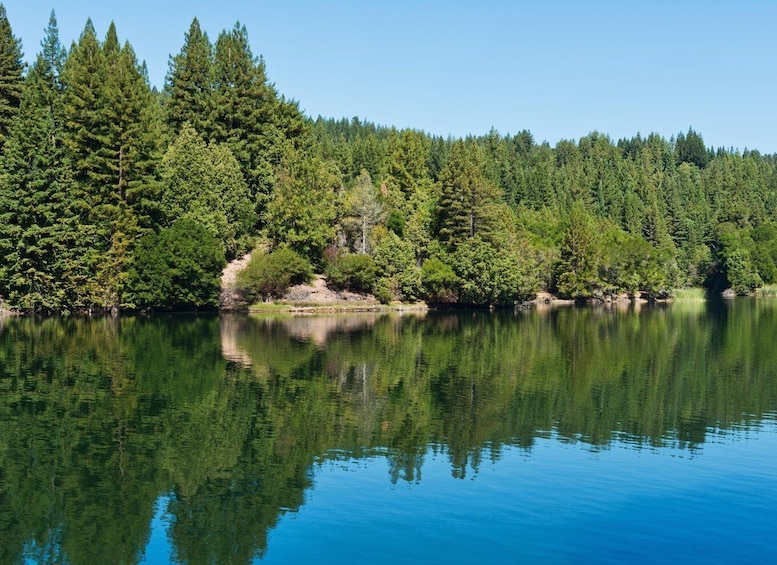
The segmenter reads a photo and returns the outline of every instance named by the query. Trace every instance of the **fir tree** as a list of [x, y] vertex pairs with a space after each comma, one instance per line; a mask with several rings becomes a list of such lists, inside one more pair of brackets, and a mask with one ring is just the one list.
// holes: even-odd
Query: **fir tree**
[[[80, 228], [71, 170], [65, 157], [58, 126], [58, 86], [51, 78], [56, 76], [56, 60], [46, 56], [44, 42], [44, 53], [39, 55], [26, 80], [24, 94], [17, 118], [12, 126], [2, 162], [2, 178], [0, 192], [0, 295], [5, 295], [13, 306], [35, 311], [66, 311], [82, 302], [80, 292], [84, 282], [81, 257], [83, 252], [84, 234]], [[47, 39], [50, 45], [56, 44], [56, 29], [51, 27]]]
[[21, 40], [14, 37], [10, 23], [8, 19], [4, 5], [0, 3], [0, 151], [5, 142], [13, 119], [19, 107], [22, 93], [24, 65], [22, 61], [22, 51]]
[[203, 133], [209, 140], [226, 144], [240, 164], [242, 171], [256, 202], [257, 212], [263, 212], [277, 179], [276, 173], [287, 150], [300, 150], [307, 132], [307, 127], [296, 103], [279, 97], [274, 87], [267, 82], [264, 60], [254, 57], [251, 51], [245, 26], [237, 23], [231, 31], [222, 31], [215, 44], [210, 119]]
[[202, 31], [198, 19], [194, 18], [186, 35], [184, 45], [180, 53], [170, 58], [165, 87], [166, 98], [165, 105], [165, 119], [174, 134], [178, 134], [184, 123], [189, 122], [200, 134], [208, 131], [208, 117], [209, 99], [212, 90], [213, 48], [206, 33]]
[[112, 23], [103, 44], [98, 41], [92, 24], [89, 20], [78, 42], [74, 45], [66, 61], [62, 76], [64, 88], [64, 139], [75, 168], [78, 185], [82, 189], [88, 209], [87, 222], [98, 238], [87, 257], [94, 270], [91, 291], [95, 305], [102, 307], [112, 307], [118, 304], [134, 242], [151, 224], [152, 203], [158, 198], [156, 178], [159, 159], [158, 144], [160, 139], [159, 118], [143, 65], [139, 65], [129, 44], [120, 47], [115, 27]]
[[482, 169], [483, 157], [479, 147], [471, 142], [458, 141], [453, 144], [448, 162], [440, 173], [441, 193], [438, 210], [439, 232], [439, 239], [451, 249], [466, 239], [479, 235], [487, 241], [491, 235], [494, 227], [494, 205], [500, 201], [499, 190], [485, 180]]

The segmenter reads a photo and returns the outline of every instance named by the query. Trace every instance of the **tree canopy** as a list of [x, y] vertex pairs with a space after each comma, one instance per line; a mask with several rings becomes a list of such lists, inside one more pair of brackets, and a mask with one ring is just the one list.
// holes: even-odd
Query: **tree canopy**
[[[777, 280], [777, 156], [710, 148], [693, 127], [668, 139], [654, 133], [616, 140], [596, 131], [577, 140], [538, 143], [529, 131], [504, 135], [495, 130], [461, 139], [442, 138], [418, 130], [379, 126], [361, 118], [337, 119], [305, 116], [296, 101], [284, 97], [269, 80], [266, 62], [252, 50], [247, 29], [239, 22], [210, 41], [196, 17], [183, 35], [182, 49], [171, 57], [162, 93], [150, 87], [145, 67], [111, 22], [102, 40], [90, 19], [69, 50], [62, 48], [53, 11], [38, 55], [28, 69], [23, 62], [22, 46], [0, 4], [0, 297], [5, 305], [35, 311], [168, 307], [172, 303], [147, 293], [145, 273], [174, 247], [169, 237], [182, 238], [182, 224], [201, 242], [206, 231], [229, 260], [259, 246], [265, 254], [288, 248], [332, 279], [332, 285], [372, 292], [383, 300], [438, 300], [482, 304], [511, 304], [544, 290], [580, 300], [643, 292], [658, 297], [678, 287], [704, 285], [714, 295], [729, 288], [742, 295]], [[178, 297], [173, 302], [200, 307], [213, 301]], [[205, 278], [218, 277], [220, 268], [214, 260]]]

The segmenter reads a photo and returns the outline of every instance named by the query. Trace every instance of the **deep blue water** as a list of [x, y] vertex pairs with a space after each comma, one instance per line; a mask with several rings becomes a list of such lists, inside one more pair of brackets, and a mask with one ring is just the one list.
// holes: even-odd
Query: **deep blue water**
[[567, 309], [545, 312], [456, 312], [401, 315], [282, 317], [186, 316], [104, 319], [3, 320], [0, 324], [0, 563], [599, 563], [772, 563], [777, 555], [777, 302], [736, 301], [723, 305], [689, 304], [637, 309]]
[[[391, 483], [385, 458], [379, 455], [359, 459], [329, 460], [313, 466], [314, 483], [299, 511], [286, 513], [269, 536], [267, 554], [256, 563], [496, 563], [763, 563], [777, 560], [777, 422], [772, 416], [755, 429], [724, 432], [696, 453], [679, 453], [673, 448], [635, 449], [627, 444], [596, 451], [581, 443], [570, 443], [555, 436], [540, 440], [529, 452], [515, 447], [504, 448], [497, 457], [482, 464], [478, 472], [463, 480], [451, 476], [449, 460], [442, 454], [426, 453], [421, 481]], [[147, 549], [146, 563], [167, 563], [172, 553], [165, 533], [168, 516], [161, 510], [155, 521], [155, 536]]]

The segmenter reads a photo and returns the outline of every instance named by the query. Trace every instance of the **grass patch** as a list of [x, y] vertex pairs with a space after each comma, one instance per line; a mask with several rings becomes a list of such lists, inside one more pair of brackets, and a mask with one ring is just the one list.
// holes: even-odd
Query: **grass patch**
[[770, 285], [766, 285], [760, 288], [755, 292], [755, 296], [761, 298], [773, 298], [777, 297], [777, 284], [772, 284]]
[[704, 288], [693, 287], [688, 288], [682, 288], [674, 289], [671, 293], [672, 298], [676, 301], [702, 301], [706, 300], [706, 294]]
[[251, 305], [247, 308], [251, 312], [265, 312], [269, 313], [280, 312], [287, 312], [290, 310], [291, 306], [287, 304], [272, 302], [260, 302]]

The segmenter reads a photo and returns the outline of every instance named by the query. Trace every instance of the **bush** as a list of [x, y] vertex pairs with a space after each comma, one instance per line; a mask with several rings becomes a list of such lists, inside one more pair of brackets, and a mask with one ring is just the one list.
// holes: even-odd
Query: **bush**
[[457, 298], [456, 293], [457, 286], [460, 282], [452, 268], [447, 264], [437, 258], [432, 258], [425, 261], [421, 268], [421, 278], [424, 297], [430, 301], [443, 302], [455, 302]]
[[141, 239], [134, 253], [134, 264], [129, 273], [125, 296], [127, 305], [134, 308], [170, 309], [213, 307], [218, 307], [221, 271], [226, 263], [223, 246], [201, 223], [191, 219], [180, 219], [169, 228], [162, 229], [158, 234], [150, 234]]
[[398, 291], [396, 287], [398, 286], [397, 282], [391, 278], [383, 278], [378, 281], [375, 292], [375, 296], [378, 301], [383, 304], [389, 304], [394, 298]]
[[329, 286], [338, 289], [351, 290], [357, 292], [372, 292], [375, 284], [377, 269], [374, 260], [367, 254], [344, 254], [339, 256], [327, 266], [326, 273]]
[[379, 225], [373, 232], [372, 244], [373, 256], [377, 269], [378, 279], [392, 279], [392, 294], [394, 298], [409, 301], [415, 300], [419, 296], [421, 288], [421, 279], [419, 270], [416, 265], [415, 249], [412, 243], [402, 239], [394, 233]]
[[313, 278], [313, 270], [309, 261], [290, 249], [283, 248], [271, 253], [255, 253], [244, 270], [239, 273], [237, 278], [238, 286], [242, 289], [249, 301], [266, 300], [272, 297], [281, 297], [291, 285], [307, 283]]
[[477, 236], [469, 239], [465, 244], [459, 245], [451, 256], [452, 266], [459, 280], [458, 293], [460, 303], [479, 305], [509, 305], [519, 300], [524, 300], [534, 295], [540, 288], [539, 276], [541, 261], [537, 254], [530, 246], [507, 242], [498, 248]]

